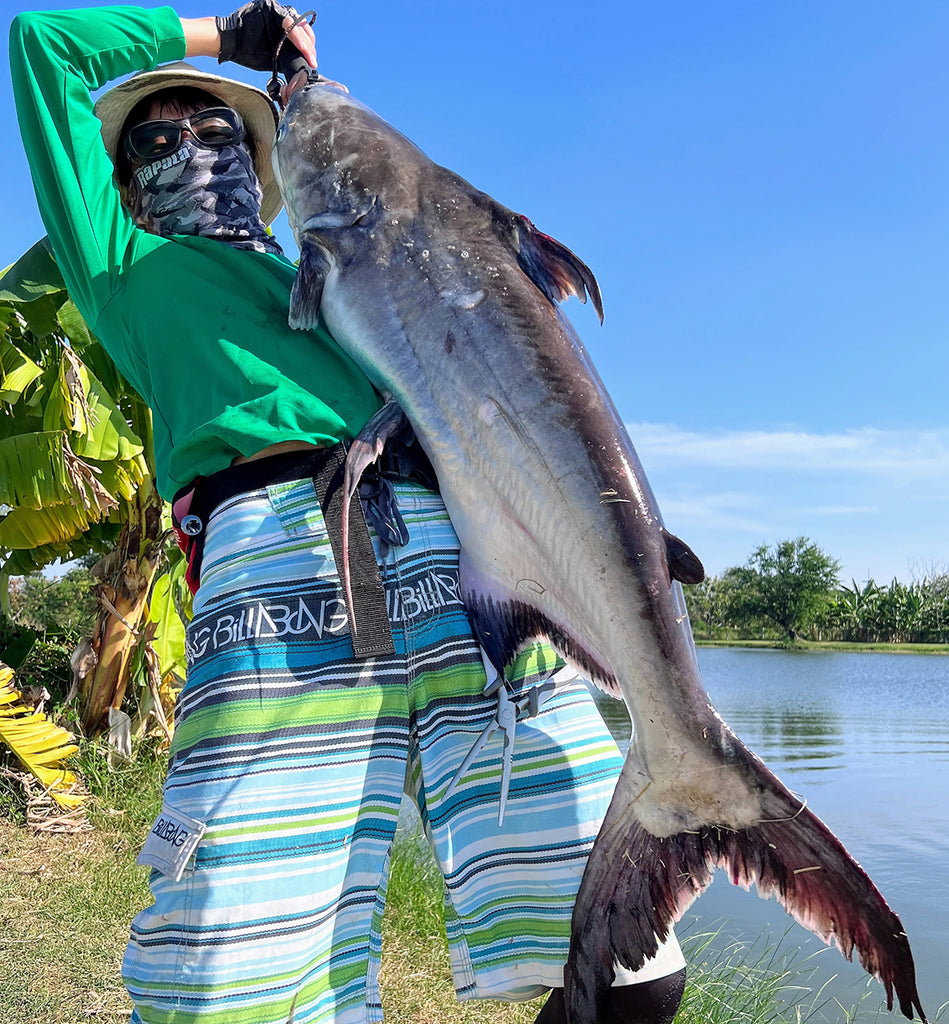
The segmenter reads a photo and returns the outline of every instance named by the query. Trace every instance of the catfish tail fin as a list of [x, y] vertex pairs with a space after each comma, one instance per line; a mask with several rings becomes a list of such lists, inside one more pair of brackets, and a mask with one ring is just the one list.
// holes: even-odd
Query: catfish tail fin
[[765, 803], [769, 819], [739, 830], [708, 826], [659, 839], [641, 826], [628, 799], [611, 805], [589, 859], [575, 907], [570, 953], [565, 972], [566, 999], [570, 1024], [586, 1024], [597, 1019], [613, 976], [614, 959], [635, 970], [654, 954], [671, 927], [711, 881], [716, 866], [726, 869], [732, 882], [747, 889], [754, 883], [762, 896], [774, 895], [795, 919], [827, 943], [835, 943], [849, 960], [855, 949], [863, 967], [884, 985], [889, 1010], [895, 994], [903, 1015], [912, 1020], [914, 1011], [926, 1021], [916, 986], [913, 957], [900, 921], [866, 874], [826, 826], [759, 764], [758, 768], [770, 778]]

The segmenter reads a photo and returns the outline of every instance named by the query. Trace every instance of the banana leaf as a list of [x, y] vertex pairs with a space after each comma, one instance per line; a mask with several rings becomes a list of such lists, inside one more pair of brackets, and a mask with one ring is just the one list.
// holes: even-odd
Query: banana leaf
[[86, 369], [86, 400], [89, 412], [90, 430], [73, 440], [73, 449], [81, 458], [104, 462], [119, 460], [125, 462], [142, 453], [144, 448], [140, 439], [135, 436], [122, 413], [98, 379]]
[[65, 563], [92, 552], [101, 554], [114, 548], [121, 533], [122, 525], [117, 521], [104, 520], [93, 524], [81, 536], [65, 541], [28, 549], [4, 550], [0, 546], [0, 559], [2, 570], [12, 576], [23, 575], [44, 569], [58, 560]]
[[57, 315], [58, 322], [63, 332], [69, 340], [72, 348], [78, 352], [83, 353], [85, 349], [94, 343], [96, 339], [89, 329], [84, 319], [71, 299], [67, 299], [59, 308]]
[[0, 401], [12, 403], [17, 401], [23, 393], [42, 373], [41, 368], [7, 339], [0, 340]]
[[15, 507], [39, 509], [71, 500], [73, 490], [72, 481], [66, 465], [65, 436], [62, 431], [39, 431], [30, 433], [13, 435], [0, 440], [0, 503]]
[[63, 346], [55, 381], [46, 391], [43, 415], [43, 425], [46, 430], [65, 429], [79, 435], [85, 434], [92, 426], [88, 400], [89, 384], [88, 371], [72, 351]]
[[175, 563], [170, 569], [155, 582], [150, 602], [149, 620], [158, 626], [151, 645], [158, 659], [160, 677], [163, 681], [172, 672], [183, 679], [186, 673], [185, 650], [185, 628], [178, 613], [174, 590], [183, 584], [183, 573], [179, 568], [184, 563]]
[[44, 714], [34, 711], [24, 700], [13, 684], [13, 671], [7, 666], [0, 663], [0, 741], [10, 749], [27, 770], [37, 778], [60, 806], [72, 810], [84, 803], [84, 796], [73, 791], [78, 781], [75, 774], [62, 765], [65, 759], [78, 752], [78, 747], [70, 733], [50, 722]]
[[62, 504], [39, 509], [15, 508], [0, 521], [0, 550], [30, 549], [44, 545], [58, 545], [77, 539], [90, 525], [91, 519], [87, 512], [79, 506]]
[[60, 270], [53, 257], [49, 239], [45, 236], [0, 275], [0, 302], [15, 304], [28, 303], [40, 298], [51, 296], [65, 297], [65, 287]]
[[[0, 440], [0, 502], [17, 510], [51, 510], [62, 505], [75, 508], [84, 527], [117, 506], [117, 501], [99, 479], [101, 474], [78, 458], [71, 450], [63, 432], [45, 431], [16, 435]], [[25, 545], [11, 543], [6, 546], [21, 547]]]

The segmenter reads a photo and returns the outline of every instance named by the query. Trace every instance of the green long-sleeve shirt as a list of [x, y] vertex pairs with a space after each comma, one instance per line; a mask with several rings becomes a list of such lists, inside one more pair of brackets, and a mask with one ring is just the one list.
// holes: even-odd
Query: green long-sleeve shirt
[[277, 441], [331, 442], [354, 436], [379, 406], [379, 397], [362, 373], [325, 331], [293, 332], [286, 323], [295, 266], [283, 257], [234, 248], [215, 239], [180, 236], [161, 238], [137, 228], [122, 205], [89, 93], [117, 77], [185, 56], [185, 44], [180, 20], [172, 8], [109, 7], [17, 15], [11, 27], [10, 62], [19, 122], [42, 217], [71, 297], [120, 369], [152, 409], [159, 491], [167, 497], [194, 478], [226, 467], [236, 455], [249, 455]]

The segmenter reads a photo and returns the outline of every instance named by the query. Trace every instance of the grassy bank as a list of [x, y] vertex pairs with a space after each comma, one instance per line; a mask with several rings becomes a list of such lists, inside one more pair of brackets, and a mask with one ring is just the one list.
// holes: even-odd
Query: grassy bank
[[[135, 855], [159, 807], [163, 757], [142, 750], [134, 763], [109, 770], [102, 756], [86, 745], [80, 766], [93, 794], [89, 810], [91, 829], [74, 835], [37, 834], [24, 827], [22, 802], [14, 786], [0, 777], [0, 948], [5, 968], [0, 1000], [2, 1024], [118, 1024], [127, 1021], [130, 1007], [119, 976], [130, 918], [149, 901], [145, 870], [134, 866]], [[398, 841], [394, 852], [384, 930], [382, 981], [383, 1003], [389, 1024], [521, 1024], [532, 1023], [543, 1000], [519, 1005], [480, 1001], [457, 1004], [451, 983], [443, 930], [440, 882], [431, 861], [419, 855], [419, 836], [408, 834]], [[811, 991], [812, 963], [801, 962], [792, 938], [750, 946], [734, 944], [722, 949], [713, 936], [687, 936], [685, 942], [691, 975], [677, 1024], [798, 1024], [803, 1021], [848, 1021], [846, 1010], [815, 1011], [826, 1000]]]
[[9, 780], [0, 781], [0, 955], [5, 966], [0, 1011], [4, 1024], [109, 1024], [127, 1021], [130, 1006], [120, 979], [120, 967], [130, 920], [148, 900], [145, 871], [134, 865], [135, 856], [160, 805], [160, 788], [165, 759], [143, 749], [135, 762], [109, 771], [104, 759], [87, 746], [80, 767], [94, 795], [89, 804], [89, 831], [73, 834], [35, 833], [24, 826], [20, 794]]
[[906, 654], [949, 655], [949, 644], [908, 644], [874, 643], [797, 641], [793, 645], [777, 640], [729, 639], [725, 640], [705, 639], [696, 636], [695, 641], [697, 647], [719, 647], [772, 649], [798, 651], [832, 651]]

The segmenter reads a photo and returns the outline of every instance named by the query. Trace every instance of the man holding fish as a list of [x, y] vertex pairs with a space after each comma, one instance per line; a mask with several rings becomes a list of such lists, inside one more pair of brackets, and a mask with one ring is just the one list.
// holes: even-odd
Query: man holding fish
[[[256, 0], [227, 18], [182, 19], [170, 8], [110, 7], [17, 16], [12, 26], [10, 56], [20, 124], [43, 220], [71, 296], [118, 366], [152, 407], [159, 491], [174, 503], [179, 537], [189, 556], [196, 612], [188, 631], [189, 674], [176, 711], [176, 730], [162, 812], [143, 849], [155, 902], [134, 921], [123, 970], [137, 1022], [175, 1024], [381, 1021], [379, 958], [388, 856], [404, 789], [414, 799], [445, 882], [446, 924], [458, 997], [524, 1000], [552, 991], [537, 1021], [566, 1022], [563, 981], [574, 898], [623, 762], [584, 684], [545, 643], [532, 643], [500, 676], [474, 638], [459, 591], [458, 544], [427, 461], [411, 438], [395, 443], [363, 483], [346, 524], [353, 585], [347, 601], [336, 566], [342, 564], [341, 442], [353, 439], [382, 406], [378, 391], [320, 323], [298, 332], [286, 324], [296, 269], [266, 228], [282, 204], [269, 161], [277, 115], [264, 92], [181, 63], [184, 57], [206, 56], [268, 70], [286, 35], [299, 54], [285, 63], [284, 101], [316, 65], [313, 32], [293, 11], [272, 0]], [[618, 967], [601, 1022], [669, 1024], [681, 999], [686, 967], [672, 933], [638, 972]], [[90, 92], [132, 74], [93, 104]]]

